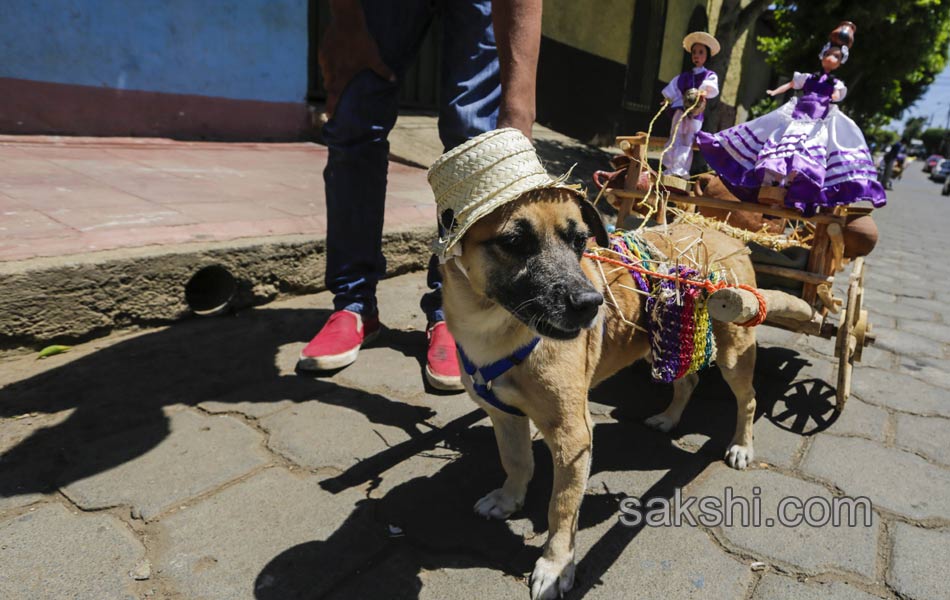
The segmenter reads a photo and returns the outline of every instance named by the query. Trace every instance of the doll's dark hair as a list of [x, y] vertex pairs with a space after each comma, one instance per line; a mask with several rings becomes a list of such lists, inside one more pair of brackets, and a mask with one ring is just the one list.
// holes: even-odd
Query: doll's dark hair
[[840, 65], [846, 63], [850, 54], [848, 45], [842, 45], [834, 44], [830, 42], [826, 42], [819, 53], [819, 60], [821, 60], [832, 50], [838, 50], [841, 57]]

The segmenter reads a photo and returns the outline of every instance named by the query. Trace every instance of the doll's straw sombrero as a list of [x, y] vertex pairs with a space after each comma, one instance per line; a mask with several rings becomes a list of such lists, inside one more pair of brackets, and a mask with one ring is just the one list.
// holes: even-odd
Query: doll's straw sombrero
[[530, 140], [516, 128], [506, 128], [486, 132], [464, 143], [441, 156], [428, 171], [428, 180], [435, 196], [438, 219], [441, 226], [440, 236], [433, 245], [433, 250], [443, 260], [453, 255], [453, 250], [466, 231], [475, 223], [501, 206], [517, 199], [525, 193], [536, 190], [557, 188], [569, 190], [584, 199], [584, 192], [565, 183], [569, 174], [556, 178], [549, 175], [542, 165]]
[[717, 39], [707, 32], [692, 32], [685, 37], [683, 41], [683, 47], [688, 52], [692, 52], [692, 46], [697, 43], [702, 44], [708, 47], [710, 56], [714, 56], [719, 53], [721, 47]]

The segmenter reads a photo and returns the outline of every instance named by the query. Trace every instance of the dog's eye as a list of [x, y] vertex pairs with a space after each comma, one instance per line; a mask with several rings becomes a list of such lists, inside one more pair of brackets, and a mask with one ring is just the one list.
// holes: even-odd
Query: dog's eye
[[508, 253], [515, 254], [527, 254], [531, 252], [532, 241], [527, 235], [512, 232], [499, 236], [493, 240], [494, 244], [502, 250]]
[[588, 240], [590, 236], [590, 233], [586, 231], [576, 233], [572, 244], [574, 248], [578, 253], [582, 252], [586, 249]]

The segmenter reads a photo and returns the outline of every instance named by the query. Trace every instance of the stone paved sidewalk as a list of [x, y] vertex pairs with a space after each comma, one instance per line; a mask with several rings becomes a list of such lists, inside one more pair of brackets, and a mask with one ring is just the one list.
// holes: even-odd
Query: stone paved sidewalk
[[[0, 364], [0, 598], [166, 599], [421, 598], [528, 598], [525, 579], [544, 542], [551, 475], [547, 450], [536, 440], [537, 472], [525, 508], [507, 523], [482, 521], [471, 512], [473, 502], [502, 481], [493, 436], [483, 415], [462, 395], [439, 395], [423, 387], [421, 375], [425, 341], [417, 300], [425, 286], [421, 273], [384, 281], [379, 297], [387, 330], [352, 366], [322, 380], [299, 376], [292, 371], [297, 352], [327, 315], [331, 299], [324, 294], [295, 298], [231, 315], [94, 341], [43, 361], [21, 356]], [[720, 460], [734, 423], [734, 400], [717, 372], [707, 372], [673, 437], [647, 429], [640, 421], [665, 406], [671, 390], [651, 383], [642, 366], [626, 370], [592, 393], [596, 441], [591, 479], [579, 522], [577, 582], [568, 598], [855, 599], [933, 599], [950, 597], [950, 443], [950, 327], [945, 310], [950, 278], [950, 252], [943, 240], [950, 225], [945, 199], [912, 167], [878, 218], [883, 240], [869, 261], [867, 304], [879, 338], [855, 373], [854, 394], [841, 416], [834, 416], [833, 343], [762, 328], [757, 373], [756, 464], [749, 472], [732, 472]], [[873, 505], [870, 527], [626, 527], [617, 522], [622, 498], [670, 498], [678, 487], [687, 495], [724, 497], [727, 486], [737, 495], [760, 498], [764, 517], [774, 515], [780, 497], [869, 497]]]
[[[323, 175], [328, 148], [316, 143], [245, 143], [189, 142], [160, 139], [0, 135], [0, 263], [43, 257], [59, 257], [110, 250], [228, 241], [250, 238], [303, 235], [322, 239], [326, 234], [326, 212]], [[441, 153], [436, 117], [422, 114], [402, 114], [390, 136], [392, 160], [389, 166], [385, 220], [387, 231], [433, 226], [434, 202], [424, 171]], [[535, 135], [540, 154], [551, 172], [560, 174], [576, 163], [575, 175], [589, 186], [593, 170], [607, 168], [605, 153], [536, 124]]]
[[[100, 138], [70, 138], [51, 136], [0, 136], [0, 262], [149, 246], [237, 240], [265, 236], [308, 235], [318, 239], [326, 236], [326, 215], [323, 176], [328, 148], [312, 143], [265, 144], [173, 141], [160, 139]], [[386, 218], [390, 228], [418, 227], [432, 222], [433, 198], [423, 171], [393, 162], [390, 166]]]

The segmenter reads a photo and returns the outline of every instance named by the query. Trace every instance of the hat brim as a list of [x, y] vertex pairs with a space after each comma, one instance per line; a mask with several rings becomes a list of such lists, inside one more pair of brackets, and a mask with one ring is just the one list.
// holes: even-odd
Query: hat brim
[[692, 32], [685, 37], [683, 41], [683, 48], [688, 52], [692, 52], [692, 46], [697, 43], [702, 44], [708, 47], [710, 51], [710, 56], [714, 56], [718, 54], [721, 48], [717, 39], [707, 32]]

